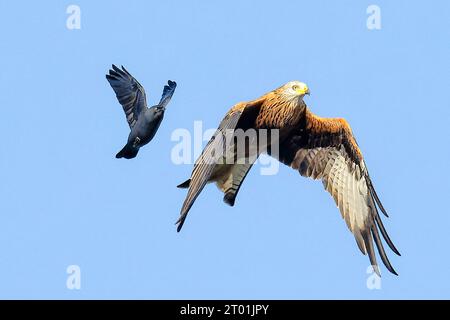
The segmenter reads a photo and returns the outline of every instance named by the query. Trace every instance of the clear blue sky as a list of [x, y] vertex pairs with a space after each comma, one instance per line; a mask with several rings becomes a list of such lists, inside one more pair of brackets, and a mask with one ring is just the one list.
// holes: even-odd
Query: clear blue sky
[[[450, 211], [447, 204], [450, 189], [449, 106], [450, 6], [449, 1], [247, 1], [75, 1], [1, 1], [0, 6], [1, 106], [0, 129], [0, 298], [223, 298], [288, 299], [311, 298], [450, 298]], [[216, 127], [226, 110], [237, 101], [253, 99], [294, 78], [307, 83], [313, 94], [305, 99], [314, 113], [328, 117], [344, 117], [351, 123], [379, 194], [391, 217], [384, 223], [403, 256], [389, 255], [400, 276], [391, 276], [383, 266], [382, 290], [366, 289], [368, 258], [362, 255], [333, 202], [320, 183], [308, 180], [283, 165], [275, 176], [261, 176], [256, 169], [249, 174], [233, 208], [223, 204], [220, 192], [210, 184], [195, 204], [181, 233], [176, 233], [175, 224], [186, 191], [174, 187], [190, 175], [192, 165], [173, 165], [169, 154], [175, 143], [169, 139], [175, 128], [192, 129], [194, 120], [202, 120], [206, 128]], [[179, 84], [156, 138], [132, 161], [114, 159], [126, 140], [128, 128], [121, 108], [104, 76], [112, 63], [123, 64], [145, 86], [150, 104], [157, 102], [168, 78]], [[366, 29], [366, 7], [371, 4], [381, 6], [382, 30]], [[73, 3], [81, 7], [81, 30], [66, 29], [66, 7]], [[66, 267], [75, 264], [81, 267], [81, 290], [66, 289]]]

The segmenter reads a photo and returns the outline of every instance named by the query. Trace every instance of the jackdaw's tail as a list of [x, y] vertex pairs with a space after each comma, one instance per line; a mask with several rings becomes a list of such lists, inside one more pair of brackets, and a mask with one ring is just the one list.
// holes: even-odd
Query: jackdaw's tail
[[116, 158], [122, 158], [131, 159], [136, 157], [138, 153], [139, 150], [140, 149], [132, 146], [134, 145], [128, 144], [118, 153], [117, 152]]

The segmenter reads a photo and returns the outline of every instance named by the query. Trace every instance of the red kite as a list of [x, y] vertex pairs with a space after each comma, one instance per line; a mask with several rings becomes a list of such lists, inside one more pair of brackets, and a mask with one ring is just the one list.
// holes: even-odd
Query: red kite
[[215, 182], [224, 193], [224, 201], [232, 207], [241, 185], [252, 166], [253, 162], [229, 164], [218, 161], [212, 157], [214, 151], [223, 148], [223, 139], [216, 138], [219, 134], [228, 131], [255, 129], [279, 129], [278, 154], [272, 153], [273, 140], [270, 144], [268, 153], [275, 157], [281, 162], [299, 171], [302, 176], [314, 179], [321, 179], [326, 190], [332, 195], [348, 227], [353, 234], [362, 253], [368, 256], [375, 272], [380, 275], [375, 255], [374, 242], [384, 264], [391, 273], [398, 275], [390, 263], [383, 246], [380, 234], [394, 253], [400, 254], [387, 234], [378, 211], [388, 216], [375, 190], [363, 157], [348, 123], [342, 118], [321, 118], [310, 112], [303, 99], [309, 90], [305, 83], [293, 81], [253, 101], [239, 103], [232, 107], [221, 122], [215, 135], [209, 142], [196, 162], [190, 179], [178, 186], [189, 189], [181, 211], [181, 215], [177, 223], [179, 232], [185, 221], [188, 212], [199, 194], [208, 182]]

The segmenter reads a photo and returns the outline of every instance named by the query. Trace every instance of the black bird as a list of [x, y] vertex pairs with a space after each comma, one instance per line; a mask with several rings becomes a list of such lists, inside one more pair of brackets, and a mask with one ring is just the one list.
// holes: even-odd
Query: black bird
[[165, 85], [160, 102], [156, 105], [149, 108], [147, 106], [145, 91], [142, 85], [122, 66], [122, 70], [113, 65], [106, 77], [111, 86], [115, 92], [117, 98], [122, 106], [131, 130], [127, 143], [123, 149], [116, 155], [116, 158], [123, 158], [130, 159], [136, 157], [140, 148], [150, 142], [153, 138], [159, 127], [164, 115], [165, 108], [171, 99], [176, 87], [176, 82], [168, 80], [168, 85]]

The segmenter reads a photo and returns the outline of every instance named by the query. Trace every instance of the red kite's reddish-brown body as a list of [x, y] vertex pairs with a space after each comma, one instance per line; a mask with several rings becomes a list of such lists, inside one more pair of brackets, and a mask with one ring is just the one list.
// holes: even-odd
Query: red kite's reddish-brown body
[[[278, 129], [279, 134], [277, 154], [272, 154], [274, 140], [269, 143], [268, 152], [280, 161], [298, 171], [303, 176], [322, 180], [325, 188], [332, 196], [363, 254], [368, 254], [375, 271], [379, 274], [373, 242], [377, 246], [381, 259], [390, 272], [396, 274], [390, 263], [384, 250], [380, 235], [395, 253], [399, 254], [385, 230], [378, 212], [378, 208], [387, 216], [373, 186], [361, 152], [352, 133], [350, 126], [343, 118], [321, 118], [311, 113], [303, 100], [304, 95], [309, 93], [308, 88], [302, 83], [293, 81], [253, 101], [239, 103], [232, 107], [222, 121], [215, 136], [228, 130], [269, 129]], [[189, 210], [206, 183], [214, 181], [224, 193], [224, 201], [232, 206], [240, 187], [253, 163], [249, 161], [245, 163], [225, 164], [211, 160], [211, 150], [223, 148], [223, 140], [212, 138], [196, 162], [190, 179], [179, 186], [189, 188], [178, 222], [178, 231], [180, 231]]]

